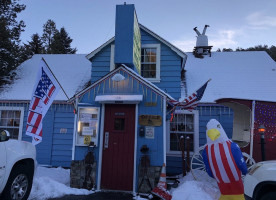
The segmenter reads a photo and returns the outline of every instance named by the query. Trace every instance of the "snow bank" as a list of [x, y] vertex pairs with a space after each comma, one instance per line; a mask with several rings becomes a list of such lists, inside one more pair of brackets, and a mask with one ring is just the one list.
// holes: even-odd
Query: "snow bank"
[[72, 194], [77, 195], [87, 195], [92, 193], [94, 192], [83, 189], [70, 188], [70, 170], [68, 169], [64, 169], [60, 167], [58, 168], [49, 168], [38, 166], [34, 177], [33, 184], [29, 200], [33, 200], [37, 199], [44, 200], [49, 198], [53, 198], [60, 197], [64, 195]]
[[192, 173], [188, 173], [186, 176], [181, 179], [180, 178], [180, 183], [178, 187], [174, 189], [170, 190], [173, 197], [172, 200], [197, 200], [201, 199], [208, 200], [215, 200], [219, 199], [220, 195], [220, 193], [219, 189], [215, 180], [208, 176], [207, 172], [202, 173], [202, 171], [194, 173], [197, 179], [196, 181]]

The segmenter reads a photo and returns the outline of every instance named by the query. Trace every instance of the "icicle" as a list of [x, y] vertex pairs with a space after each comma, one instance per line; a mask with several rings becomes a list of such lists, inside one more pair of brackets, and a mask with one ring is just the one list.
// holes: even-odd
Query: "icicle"
[[100, 85], [99, 83], [97, 91], [97, 96], [98, 94], [100, 89]]
[[157, 105], [157, 93], [155, 93], [156, 96], [155, 101]]
[[145, 85], [145, 94], [147, 100], [147, 87]]
[[133, 78], [131, 79], [132, 83], [132, 93], [134, 89], [134, 82]]
[[90, 101], [90, 97], [91, 93], [90, 95], [91, 91], [89, 88], [88, 95], [88, 101]]
[[163, 108], [162, 109], [163, 105], [163, 99], [160, 95], [161, 108], [161, 112]]
[[105, 81], [104, 79], [103, 90], [103, 95], [105, 91]]
[[94, 88], [94, 96], [93, 97], [95, 101], [95, 86]]
[[139, 91], [140, 82], [137, 80], [136, 79], [137, 85], [137, 94]]
[[109, 79], [109, 91], [111, 88], [111, 82], [109, 77], [108, 81]]

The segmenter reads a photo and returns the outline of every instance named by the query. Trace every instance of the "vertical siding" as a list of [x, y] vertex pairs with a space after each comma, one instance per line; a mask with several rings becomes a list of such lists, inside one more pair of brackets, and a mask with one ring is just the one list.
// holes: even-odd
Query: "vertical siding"
[[[120, 89], [115, 88], [117, 87], [109, 83], [108, 79], [104, 82], [89, 91], [80, 98], [80, 105], [85, 106], [92, 106], [99, 107], [102, 105], [94, 101], [96, 95], [122, 94], [143, 95], [143, 101], [138, 104], [138, 116], [144, 114], [159, 115], [163, 117], [162, 112], [163, 101], [162, 101], [160, 96], [151, 91], [151, 89], [144, 87], [146, 86], [137, 85], [138, 81], [132, 79], [126, 72], [122, 71], [119, 73], [124, 74], [125, 78], [124, 83]], [[164, 151], [163, 146], [163, 125], [154, 127], [155, 135], [154, 139], [147, 139], [138, 135], [137, 138], [137, 151], [136, 168], [138, 168], [142, 154], [140, 150], [143, 145], [147, 145], [149, 148], [148, 154], [150, 158], [150, 164], [153, 166], [162, 166], [163, 162], [163, 155]], [[88, 151], [88, 146], [76, 146], [75, 160], [82, 160], [85, 156]], [[98, 146], [94, 148], [95, 159], [98, 166], [99, 154], [99, 150], [100, 140], [103, 136], [99, 134], [98, 141]], [[156, 102], [156, 106], [148, 107], [145, 106], [145, 102]], [[137, 133], [140, 127], [138, 123]], [[138, 170], [136, 171], [137, 175], [138, 175]], [[98, 125], [101, 126], [101, 124]]]
[[[210, 105], [208, 106], [200, 106], [196, 109], [199, 111], [199, 146], [202, 146], [206, 144], [206, 125], [210, 119], [216, 119], [220, 122], [226, 133], [229, 138], [232, 138], [233, 124], [233, 110], [227, 107], [215, 105]], [[182, 160], [181, 156], [173, 156], [167, 155], [167, 173], [173, 175], [182, 173]]]
[[[180, 92], [181, 72], [181, 57], [179, 56], [167, 46], [165, 45], [155, 38], [142, 30], [141, 31], [141, 44], [161, 44], [160, 69], [160, 74], [161, 82], [154, 82], [154, 84], [171, 95], [173, 97], [177, 99], [180, 98], [181, 90]], [[98, 80], [103, 76], [107, 74], [110, 70], [110, 65], [111, 45], [109, 45], [104, 48], [92, 58], [92, 74], [91, 79], [92, 83]]]

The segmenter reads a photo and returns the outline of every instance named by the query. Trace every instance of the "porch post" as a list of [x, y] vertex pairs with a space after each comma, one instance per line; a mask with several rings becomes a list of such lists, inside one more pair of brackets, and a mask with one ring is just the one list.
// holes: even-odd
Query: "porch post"
[[164, 95], [163, 100], [163, 155], [164, 153], [163, 157], [164, 155], [163, 160], [164, 160], [163, 163], [165, 163], [166, 166], [166, 98]]
[[98, 146], [99, 146], [99, 162], [98, 167], [97, 184], [97, 190], [100, 190], [101, 179], [102, 163], [103, 144], [104, 130], [104, 125], [105, 109], [105, 105], [103, 102], [101, 110], [101, 117], [100, 134], [100, 142]]
[[253, 144], [254, 128], [254, 124], [255, 118], [254, 120], [255, 116], [255, 100], [252, 101], [251, 117], [251, 126], [250, 141], [250, 155], [253, 159]]

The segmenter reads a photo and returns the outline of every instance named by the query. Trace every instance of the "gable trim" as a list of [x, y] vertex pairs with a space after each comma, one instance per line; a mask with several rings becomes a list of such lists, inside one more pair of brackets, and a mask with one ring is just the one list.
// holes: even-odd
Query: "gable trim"
[[126, 66], [122, 64], [121, 66], [117, 68], [110, 72], [94, 83], [85, 89], [75, 94], [74, 97], [70, 98], [68, 101], [68, 102], [72, 102], [73, 101], [80, 96], [81, 96], [87, 92], [87, 91], [96, 86], [109, 77], [116, 74], [118, 71], [122, 69], [123, 70], [138, 81], [145, 85], [155, 92], [163, 97], [167, 98], [171, 100], [174, 100], [174, 98], [150, 82], [151, 81], [146, 80], [142, 77]]

